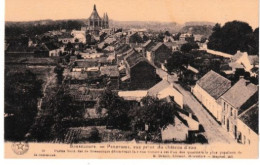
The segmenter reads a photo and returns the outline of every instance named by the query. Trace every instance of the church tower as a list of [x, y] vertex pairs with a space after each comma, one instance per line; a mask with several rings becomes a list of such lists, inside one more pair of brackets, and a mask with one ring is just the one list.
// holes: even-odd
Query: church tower
[[89, 18], [88, 19], [88, 30], [96, 32], [100, 31], [100, 30], [105, 28], [109, 28], [109, 22], [107, 13], [104, 13], [104, 14], [103, 18], [100, 17], [97, 11], [96, 6], [97, 5], [94, 5], [93, 10]]

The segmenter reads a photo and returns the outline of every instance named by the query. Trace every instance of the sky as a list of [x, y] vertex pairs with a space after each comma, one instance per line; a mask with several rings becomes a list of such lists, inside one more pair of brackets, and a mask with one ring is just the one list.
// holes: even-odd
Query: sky
[[223, 24], [228, 21], [237, 20], [248, 22], [253, 28], [258, 27], [258, 0], [5, 0], [5, 21], [26, 21], [48, 19], [58, 20], [63, 19], [77, 19], [88, 18], [93, 9], [93, 5], [96, 4], [99, 15], [103, 16], [103, 12], [107, 12], [110, 19], [121, 21], [151, 21], [172, 22], [176, 22], [181, 24], [190, 21], [202, 21], [217, 22]]

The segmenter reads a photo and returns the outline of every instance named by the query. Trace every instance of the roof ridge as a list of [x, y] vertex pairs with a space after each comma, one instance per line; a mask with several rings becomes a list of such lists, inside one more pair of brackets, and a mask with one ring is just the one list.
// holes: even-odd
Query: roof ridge
[[254, 104], [247, 109], [245, 111], [238, 115], [238, 117], [240, 117], [246, 113], [252, 108], [255, 106], [257, 106], [259, 102], [258, 102]]

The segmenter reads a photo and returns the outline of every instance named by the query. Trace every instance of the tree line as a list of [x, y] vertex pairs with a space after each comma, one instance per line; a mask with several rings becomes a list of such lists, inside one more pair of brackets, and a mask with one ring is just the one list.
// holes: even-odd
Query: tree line
[[219, 25], [221, 24], [216, 24], [213, 28], [213, 32], [209, 38], [208, 47], [210, 49], [211, 49], [231, 54], [234, 54], [239, 50], [243, 52], [248, 52], [248, 54], [259, 54], [258, 50], [259, 48], [259, 27], [254, 30], [252, 28], [248, 23], [244, 22], [236, 21], [231, 21], [233, 22], [228, 22], [224, 24], [224, 26]]

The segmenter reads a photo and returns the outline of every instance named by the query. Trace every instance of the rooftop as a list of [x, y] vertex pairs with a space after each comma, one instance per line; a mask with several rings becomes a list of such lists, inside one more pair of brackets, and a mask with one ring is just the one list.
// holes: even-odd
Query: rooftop
[[203, 89], [211, 96], [216, 99], [217, 99], [225, 93], [231, 86], [231, 81], [222, 76], [215, 72], [211, 70], [200, 79], [197, 82], [198, 85]]
[[255, 104], [239, 115], [238, 118], [243, 122], [256, 133], [258, 134], [258, 126], [259, 118], [258, 120], [259, 108], [258, 103]]
[[101, 76], [102, 75], [106, 75], [112, 77], [118, 77], [119, 75], [119, 71], [117, 66], [115, 65], [113, 66], [104, 66], [100, 67]]
[[155, 96], [162, 90], [168, 87], [169, 85], [170, 87], [170, 83], [168, 81], [164, 80], [161, 81], [148, 90], [148, 95], [151, 96]]
[[[223, 99], [236, 108], [239, 109], [245, 104], [246, 104], [251, 97], [257, 93], [258, 93], [258, 87], [255, 85], [249, 82], [249, 81], [242, 78], [239, 81], [225, 93], [222, 97]], [[241, 111], [238, 112], [241, 113]]]

